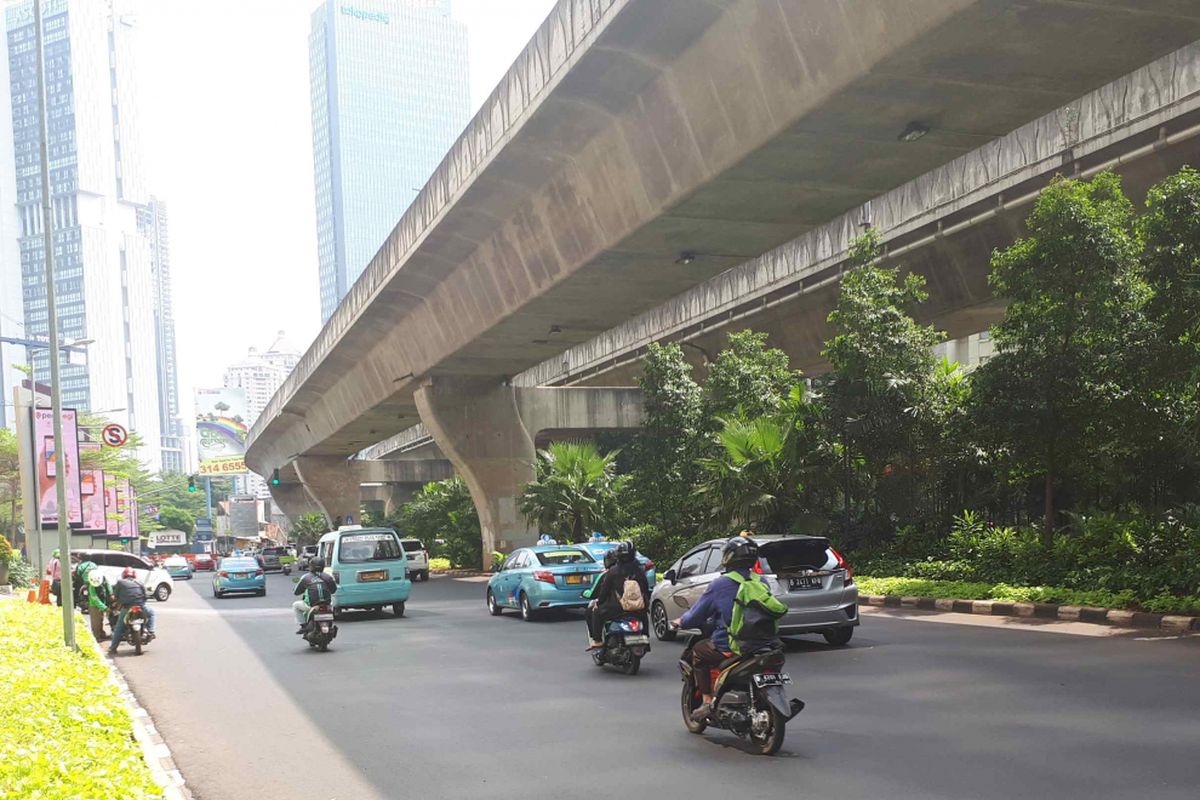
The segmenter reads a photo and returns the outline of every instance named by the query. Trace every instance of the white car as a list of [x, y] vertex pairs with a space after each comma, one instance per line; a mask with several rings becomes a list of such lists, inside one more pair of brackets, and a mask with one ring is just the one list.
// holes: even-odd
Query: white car
[[429, 577], [429, 554], [422, 541], [412, 538], [402, 538], [401, 543], [408, 561], [408, 574], [412, 580], [428, 581]]
[[126, 567], [133, 567], [137, 578], [143, 583], [149, 596], [160, 602], [168, 600], [173, 590], [173, 580], [166, 570], [152, 565], [141, 557], [121, 551], [107, 550], [73, 550], [72, 554], [96, 564], [100, 572], [108, 583], [115, 585]]

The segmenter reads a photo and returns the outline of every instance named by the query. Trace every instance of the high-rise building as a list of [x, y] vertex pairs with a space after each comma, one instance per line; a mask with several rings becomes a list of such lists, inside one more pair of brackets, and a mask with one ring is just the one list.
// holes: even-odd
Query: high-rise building
[[[248, 424], [253, 424], [300, 359], [300, 352], [287, 339], [284, 331], [279, 331], [277, 337], [265, 351], [261, 352], [251, 346], [246, 358], [226, 368], [224, 379], [225, 387], [245, 389]], [[269, 497], [269, 491], [261, 477], [252, 474], [235, 479], [235, 494], [247, 494], [262, 498]]]
[[183, 473], [186, 465], [183, 442], [184, 430], [180, 415], [169, 250], [169, 233], [166, 203], [160, 199], [152, 196], [147, 205], [138, 209], [139, 230], [150, 243], [151, 264], [154, 281], [154, 322], [159, 401], [158, 409], [161, 438], [162, 469], [168, 472]]
[[[18, 239], [20, 232], [17, 211], [16, 186], [16, 171], [14, 158], [11, 104], [0, 101], [0, 337], [26, 339], [21, 286], [22, 272]], [[12, 413], [13, 389], [25, 377], [14, 367], [28, 362], [25, 348], [20, 345], [0, 342], [0, 427], [13, 428], [15, 421]], [[9, 87], [8, 37], [0, 37], [0, 87]]]
[[[61, 387], [65, 406], [102, 414], [139, 432], [145, 444], [137, 455], [152, 472], [161, 468], [159, 401], [154, 315], [155, 289], [150, 242], [138, 228], [138, 211], [148, 200], [139, 161], [133, 19], [122, 12], [122, 0], [50, 0], [43, 4], [48, 131], [59, 328], [63, 340], [88, 340], [87, 365], [63, 364]], [[32, 4], [26, 0], [5, 7], [7, 40], [25, 329], [29, 338], [47, 338], [48, 326], [44, 270], [35, 38]], [[37, 380], [49, 381], [46, 351], [33, 352]]]
[[470, 119], [466, 27], [451, 18], [451, 0], [324, 0], [313, 14], [309, 46], [320, 295], [322, 322], [326, 321], [384, 241]]

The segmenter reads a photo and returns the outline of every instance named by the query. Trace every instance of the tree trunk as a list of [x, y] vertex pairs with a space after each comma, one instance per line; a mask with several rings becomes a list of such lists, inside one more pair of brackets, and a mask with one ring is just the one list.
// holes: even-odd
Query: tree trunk
[[1047, 549], [1052, 546], [1054, 538], [1055, 509], [1054, 504], [1054, 480], [1053, 473], [1048, 470], [1045, 477], [1044, 496], [1044, 513], [1042, 537], [1042, 544]]

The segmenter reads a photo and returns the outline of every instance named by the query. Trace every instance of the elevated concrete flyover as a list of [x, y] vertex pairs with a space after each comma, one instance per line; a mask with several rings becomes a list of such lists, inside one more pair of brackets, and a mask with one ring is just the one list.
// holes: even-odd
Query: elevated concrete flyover
[[382, 502], [385, 513], [406, 500], [424, 484], [454, 477], [454, 469], [449, 461], [441, 457], [379, 460], [347, 459], [336, 456], [299, 457], [280, 470], [280, 484], [270, 486], [271, 494], [282, 511], [293, 521], [308, 513], [320, 513], [331, 522], [351, 516], [357, 519], [362, 505], [367, 501]]
[[247, 463], [261, 475], [301, 457], [347, 457], [417, 423], [415, 392], [429, 378], [498, 389], [513, 377], [738, 264], [750, 260], [1157, 57], [1200, 38], [1200, 10], [1192, 3], [1162, 0], [561, 0], [458, 141], [251, 431]]

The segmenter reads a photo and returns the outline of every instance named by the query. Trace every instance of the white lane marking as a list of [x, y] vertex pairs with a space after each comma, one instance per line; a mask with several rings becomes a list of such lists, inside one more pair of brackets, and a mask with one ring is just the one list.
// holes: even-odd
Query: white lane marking
[[1036, 618], [979, 615], [963, 613], [939, 612], [920, 609], [901, 609], [889, 607], [862, 606], [859, 611], [864, 615], [898, 620], [965, 625], [980, 627], [1005, 628], [1012, 630], [1108, 638], [1127, 638], [1138, 641], [1154, 641], [1170, 638], [1195, 638], [1195, 634], [1185, 635], [1166, 634], [1159, 636], [1146, 629], [1125, 628], [1098, 624]]

